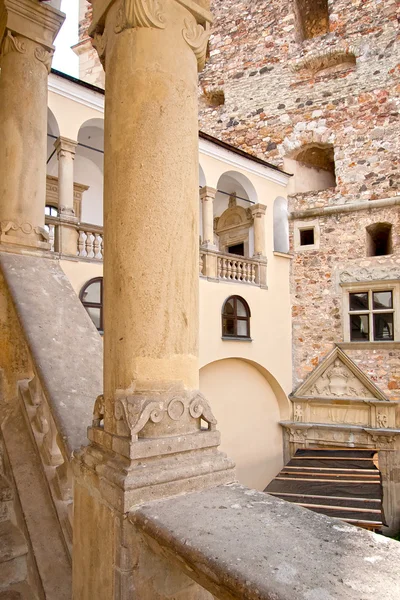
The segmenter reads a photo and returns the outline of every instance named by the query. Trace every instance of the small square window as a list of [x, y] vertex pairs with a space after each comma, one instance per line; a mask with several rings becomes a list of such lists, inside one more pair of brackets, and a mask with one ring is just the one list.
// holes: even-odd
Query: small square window
[[300, 230], [300, 245], [303, 246], [314, 245], [314, 228], [309, 228], [311, 229], [304, 229]]

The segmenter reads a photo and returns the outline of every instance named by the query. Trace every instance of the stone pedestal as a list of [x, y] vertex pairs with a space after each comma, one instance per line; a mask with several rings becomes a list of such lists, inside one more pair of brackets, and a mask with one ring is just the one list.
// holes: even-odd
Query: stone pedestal
[[200, 195], [202, 206], [202, 219], [203, 223], [202, 242], [202, 246], [208, 249], [218, 250], [214, 242], [214, 216], [213, 211], [214, 201], [217, 191], [216, 189], [206, 186], [204, 186], [200, 191]]
[[47, 120], [47, 81], [54, 49], [53, 42], [64, 20], [64, 15], [52, 7], [30, 0], [0, 0], [0, 38], [1, 42], [0, 53], [0, 202], [0, 242], [38, 248], [49, 249], [48, 234], [44, 227], [44, 212], [46, 188], [46, 142]]
[[[140, 549], [134, 531], [126, 532], [126, 513], [142, 502], [206, 488], [234, 480], [234, 464], [218, 450], [220, 438], [210, 406], [198, 390], [198, 177], [197, 70], [204, 62], [211, 18], [205, 7], [208, 1], [176, 0], [149, 3], [142, 0], [108, 2], [94, 0], [91, 34], [106, 71], [104, 222], [106, 251], [104, 266], [104, 396], [98, 398], [88, 436], [91, 443], [75, 458], [74, 569], [74, 598], [106, 600], [131, 598], [141, 579], [140, 568], [135, 570]], [[168, 590], [168, 574], [159, 573], [162, 588], [156, 598], [141, 588], [138, 598], [160, 600], [172, 596]], [[173, 597], [189, 600], [205, 597], [203, 591], [186, 593], [187, 577]]]
[[55, 244], [55, 250], [64, 254], [76, 256], [77, 251], [78, 237], [77, 225], [78, 220], [75, 214], [74, 205], [74, 161], [77, 142], [64, 137], [59, 137], [54, 144], [57, 153], [58, 163], [58, 211], [60, 223], [56, 229]]
[[265, 257], [266, 250], [265, 247], [265, 220], [266, 206], [261, 204], [256, 204], [251, 207], [251, 211], [254, 221], [254, 256], [259, 258]]

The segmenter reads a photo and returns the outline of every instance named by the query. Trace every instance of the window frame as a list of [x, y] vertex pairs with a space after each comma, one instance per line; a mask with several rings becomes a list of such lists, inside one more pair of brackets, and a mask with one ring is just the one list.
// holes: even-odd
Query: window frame
[[[221, 320], [222, 340], [251, 340], [250, 333], [250, 323], [251, 313], [250, 308], [246, 300], [242, 296], [236, 295], [231, 295], [224, 300], [221, 312]], [[224, 331], [224, 319], [229, 319], [234, 321], [234, 335], [229, 334]], [[247, 325], [246, 329], [247, 329], [246, 335], [240, 335], [237, 333], [238, 329], [238, 321], [244, 321]], [[238, 300], [242, 303], [246, 312], [246, 316], [238, 316], [237, 305]], [[228, 314], [225, 309], [229, 300], [233, 300], [234, 314]]]
[[[400, 286], [399, 282], [391, 281], [367, 281], [363, 282], [343, 285], [343, 338], [345, 343], [364, 345], [367, 344], [376, 345], [380, 344], [385, 345], [400, 341]], [[386, 314], [393, 313], [393, 339], [388, 340], [382, 339], [374, 339], [374, 314]], [[358, 315], [364, 314], [368, 315], [369, 333], [368, 339], [351, 340], [351, 328], [350, 321], [351, 315]], [[382, 309], [373, 309], [373, 293], [381, 291], [392, 291], [392, 308]], [[350, 311], [350, 293], [368, 293], [368, 310]]]
[[[104, 323], [103, 319], [104, 315], [103, 292], [103, 277], [99, 276], [91, 279], [87, 281], [81, 289], [79, 294], [79, 298], [86, 311], [94, 324], [93, 320], [86, 308], [96, 308], [100, 309], [100, 328], [96, 328], [100, 334], [104, 334]], [[88, 287], [96, 282], [100, 282], [100, 303], [90, 302], [84, 300], [83, 296]]]

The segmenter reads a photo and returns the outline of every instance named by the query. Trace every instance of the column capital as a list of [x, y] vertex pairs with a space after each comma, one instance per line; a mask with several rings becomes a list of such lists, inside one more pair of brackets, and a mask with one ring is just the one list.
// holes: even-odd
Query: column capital
[[202, 201], [213, 200], [215, 199], [216, 194], [218, 190], [212, 187], [207, 186], [203, 186], [200, 190], [200, 197]]
[[66, 156], [66, 154], [72, 155], [72, 159], [74, 159], [78, 142], [62, 136], [60, 136], [55, 140], [54, 145], [57, 153], [58, 159], [61, 155], [61, 157]]
[[[0, 0], [0, 13], [3, 17], [0, 21], [0, 58], [12, 51], [26, 54], [32, 45], [34, 58], [43, 64], [50, 71], [54, 48], [53, 42], [65, 18], [64, 13], [50, 6], [27, 0]], [[31, 43], [27, 46], [28, 39]]]
[[[90, 0], [93, 7], [92, 23], [89, 29], [89, 34], [92, 39], [92, 43], [98, 53], [100, 59], [105, 69], [105, 59], [108, 42], [113, 33], [118, 34], [127, 29], [149, 28], [163, 30], [169, 26], [169, 13], [173, 4], [178, 4], [187, 10], [187, 17], [183, 18], [181, 33], [184, 40], [193, 51], [196, 57], [199, 71], [203, 69], [205, 63], [207, 46], [210, 33], [210, 26], [213, 20], [210, 10], [210, 0], [169, 0], [169, 3], [158, 0]], [[109, 10], [114, 7], [114, 11]]]
[[259, 203], [251, 206], [251, 213], [253, 218], [260, 218], [264, 216], [266, 214], [267, 206]]

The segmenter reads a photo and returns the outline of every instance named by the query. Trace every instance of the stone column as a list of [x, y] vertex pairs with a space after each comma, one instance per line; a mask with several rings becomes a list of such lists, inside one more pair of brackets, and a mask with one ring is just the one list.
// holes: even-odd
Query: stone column
[[265, 220], [266, 206], [261, 204], [256, 204], [251, 207], [251, 211], [254, 221], [254, 256], [259, 258], [265, 257], [266, 250], [265, 245]]
[[0, 242], [38, 248], [49, 249], [48, 234], [44, 228], [44, 214], [46, 182], [47, 81], [54, 49], [53, 42], [65, 18], [64, 14], [52, 7], [32, 0], [0, 0], [0, 66], [1, 70], [0, 87]]
[[202, 246], [211, 249], [216, 250], [216, 247], [214, 243], [214, 216], [213, 212], [214, 202], [217, 190], [211, 187], [205, 186], [200, 190], [200, 195], [202, 206], [202, 217], [203, 223], [202, 242]]
[[61, 136], [53, 143], [56, 149], [58, 161], [58, 208], [60, 223], [56, 228], [55, 247], [56, 251], [66, 254], [76, 256], [78, 239], [77, 222], [74, 209], [74, 161], [77, 142]]
[[91, 442], [76, 458], [74, 522], [74, 598], [106, 600], [136, 597], [161, 600], [172, 596], [186, 600], [199, 599], [200, 595], [187, 589], [189, 579], [176, 579], [176, 591], [168, 592], [168, 575], [154, 562], [155, 575], [160, 589], [153, 595], [143, 577], [150, 579], [140, 566], [141, 543], [136, 544], [125, 515], [139, 503], [232, 481], [234, 477], [233, 463], [218, 451], [220, 438], [210, 406], [198, 390], [198, 221], [198, 135], [197, 70], [204, 62], [211, 18], [208, 0], [166, 0], [162, 2], [139, 0], [93, 0], [93, 23], [90, 31], [106, 72], [105, 100], [104, 227], [106, 249], [104, 267], [104, 395], [97, 399], [88, 435]]

